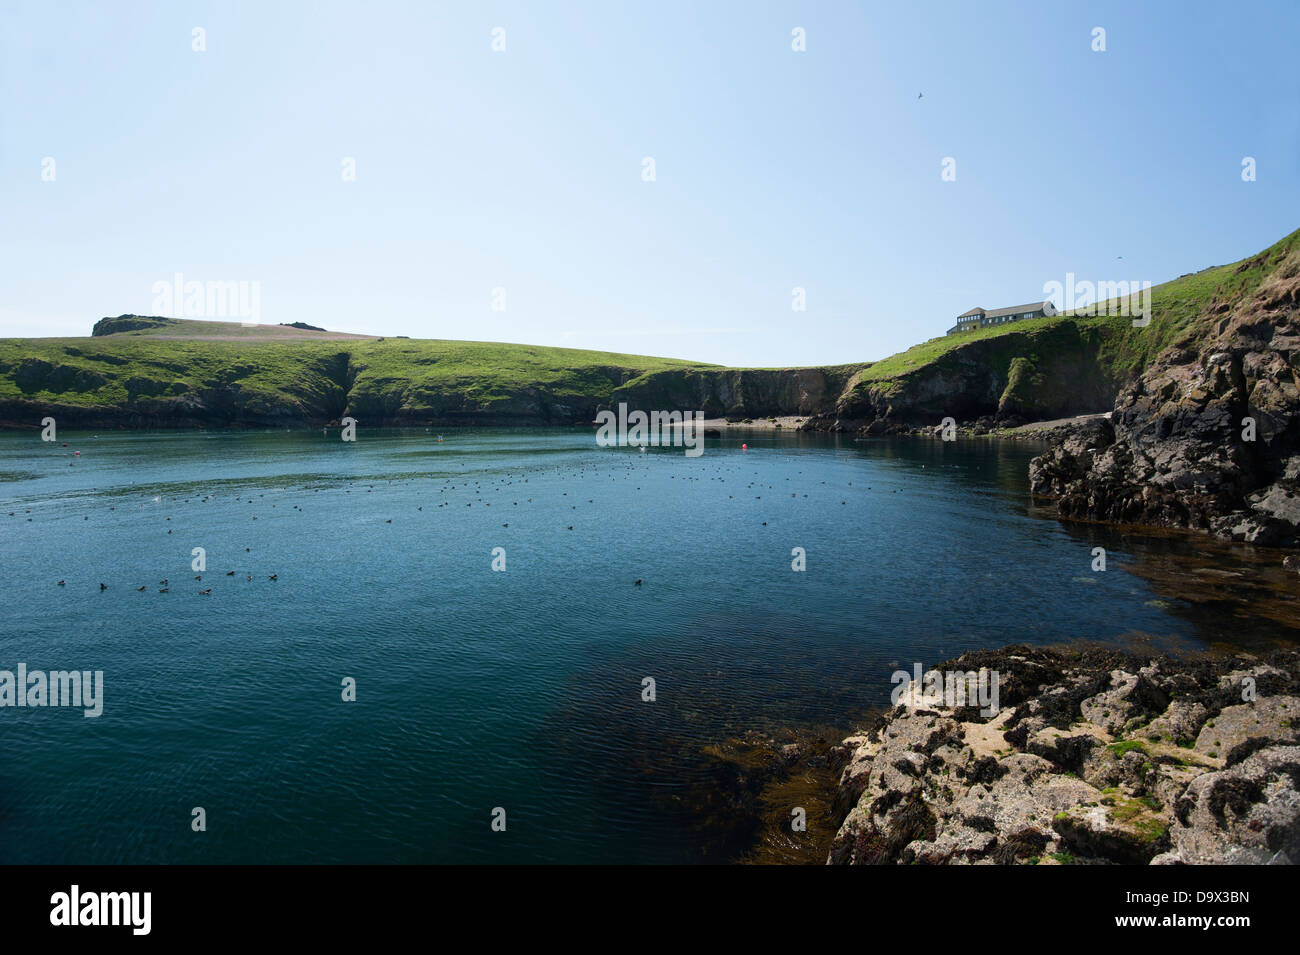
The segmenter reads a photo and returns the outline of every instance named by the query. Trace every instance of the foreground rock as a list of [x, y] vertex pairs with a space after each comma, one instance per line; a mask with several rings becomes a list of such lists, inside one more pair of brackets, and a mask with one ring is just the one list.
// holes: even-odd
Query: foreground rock
[[1107, 649], [1063, 650], [1020, 647], [966, 654], [940, 670], [996, 670], [1000, 676], [999, 711], [987, 717], [974, 707], [946, 708], [894, 707], [865, 732], [847, 739], [834, 755], [843, 766], [836, 808], [843, 818], [827, 859], [832, 864], [937, 864], [1090, 863], [1157, 864], [1289, 863], [1300, 859], [1300, 651], [1278, 651], [1265, 660], [1242, 658], [1145, 658]]

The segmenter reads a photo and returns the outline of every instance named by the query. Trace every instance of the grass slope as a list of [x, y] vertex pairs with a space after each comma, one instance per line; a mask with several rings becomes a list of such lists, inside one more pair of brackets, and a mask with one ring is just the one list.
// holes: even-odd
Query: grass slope
[[394, 411], [452, 392], [459, 394], [472, 406], [484, 408], [527, 391], [541, 390], [558, 399], [606, 394], [625, 381], [659, 370], [710, 367], [679, 360], [584, 350], [482, 342], [399, 339], [299, 340], [213, 339], [211, 326], [222, 323], [180, 322], [164, 330], [167, 337], [136, 331], [91, 338], [0, 339], [0, 400], [53, 406], [112, 409], [140, 405], [142, 397], [164, 399], [233, 388], [241, 395], [241, 406], [258, 415], [277, 405], [302, 409], [325, 406], [340, 412], [349, 394]]
[[1300, 229], [1256, 255], [1232, 264], [1204, 269], [1151, 288], [1151, 324], [1133, 328], [1133, 315], [1120, 315], [1122, 302], [1112, 299], [1077, 314], [1071, 313], [935, 338], [873, 364], [856, 375], [840, 402], [840, 412], [848, 417], [868, 419], [879, 417], [920, 420], [952, 414], [962, 421], [993, 414], [1013, 414], [1032, 420], [1110, 409], [1118, 389], [1136, 378], [1155, 356], [1171, 346], [1181, 346], [1210, 336], [1215, 326], [1235, 304], [1254, 292], [1300, 241]]
[[1294, 248], [1300, 245], [1300, 229], [1260, 253], [1235, 263], [1204, 269], [1155, 286], [1151, 289], [1152, 321], [1146, 328], [1133, 328], [1131, 316], [1119, 316], [1121, 300], [1109, 300], [1088, 310], [1096, 314], [1064, 314], [933, 338], [873, 364], [858, 377], [861, 382], [881, 382], [900, 378], [935, 363], [971, 343], [1002, 338], [1027, 337], [1031, 343], [1041, 335], [1069, 326], [1098, 342], [1101, 359], [1119, 373], [1134, 375], [1161, 350], [1206, 332], [1209, 305], [1220, 303], [1232, 303], [1254, 291], [1273, 269]]

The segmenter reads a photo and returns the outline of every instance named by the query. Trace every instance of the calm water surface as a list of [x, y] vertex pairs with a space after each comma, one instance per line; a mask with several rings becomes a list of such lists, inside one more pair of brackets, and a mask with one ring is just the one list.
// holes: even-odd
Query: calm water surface
[[[977, 442], [875, 441], [764, 433], [713, 439], [700, 459], [672, 450], [598, 449], [588, 431], [503, 430], [364, 433], [351, 445], [331, 433], [60, 434], [61, 445], [41, 444], [36, 434], [0, 434], [0, 564], [7, 593], [0, 621], [0, 668], [103, 670], [106, 702], [98, 720], [71, 709], [0, 709], [0, 862], [683, 862], [705, 858], [700, 837], [671, 807], [690, 793], [700, 748], [729, 735], [801, 720], [851, 728], [852, 714], [887, 700], [896, 666], [931, 665], [971, 648], [1087, 640], [1191, 650], [1219, 644], [1257, 649], [1294, 639], [1298, 593], [1272, 557], [1180, 536], [1152, 537], [1059, 522], [1028, 502], [1026, 469], [1034, 448]], [[208, 832], [190, 831], [194, 806], [207, 810]], [[806, 548], [807, 572], [791, 572], [792, 547]], [[192, 548], [207, 549], [202, 582], [191, 568]], [[490, 831], [493, 807], [507, 809], [507, 832]], [[1090, 570], [1095, 546], [1108, 548], [1107, 572]], [[642, 678], [656, 680], [657, 702], [641, 702]], [[343, 678], [357, 680], [357, 702], [341, 701]], [[506, 548], [507, 571], [492, 571], [494, 547]]]

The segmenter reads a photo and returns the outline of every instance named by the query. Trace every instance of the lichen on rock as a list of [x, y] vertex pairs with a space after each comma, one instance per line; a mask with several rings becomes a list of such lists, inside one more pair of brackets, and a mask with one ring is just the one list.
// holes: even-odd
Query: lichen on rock
[[1295, 858], [1300, 840], [1300, 744], [1295, 719], [1300, 713], [1300, 650], [1276, 651], [1265, 661], [1237, 657], [1149, 658], [1102, 648], [1075, 650], [1019, 647], [966, 654], [940, 668], [998, 670], [1006, 687], [1003, 710], [986, 719], [975, 710], [895, 706], [876, 728], [847, 738], [837, 808], [843, 817], [827, 858], [831, 864], [988, 864], [1273, 862]]

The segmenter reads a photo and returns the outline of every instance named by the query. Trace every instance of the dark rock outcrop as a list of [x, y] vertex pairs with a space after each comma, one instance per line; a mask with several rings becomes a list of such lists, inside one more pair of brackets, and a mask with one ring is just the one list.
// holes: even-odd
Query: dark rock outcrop
[[779, 369], [712, 369], [672, 370], [650, 373], [616, 387], [601, 406], [609, 408], [626, 401], [630, 408], [687, 409], [703, 411], [707, 418], [762, 418], [776, 416], [818, 416], [832, 413], [846, 388], [863, 365]]
[[105, 317], [96, 322], [92, 330], [92, 337], [99, 337], [126, 332], [147, 329], [158, 329], [173, 324], [173, 320], [165, 317], [141, 316], [130, 314], [126, 314], [115, 317]]
[[1212, 303], [1203, 322], [1209, 330], [1167, 348], [1137, 380], [1121, 390], [1109, 422], [1094, 422], [1065, 438], [1031, 464], [1032, 492], [1056, 499], [1063, 517], [1204, 530], [1224, 539], [1276, 546], [1300, 546], [1300, 250], [1287, 253], [1254, 292], [1233, 303]]

